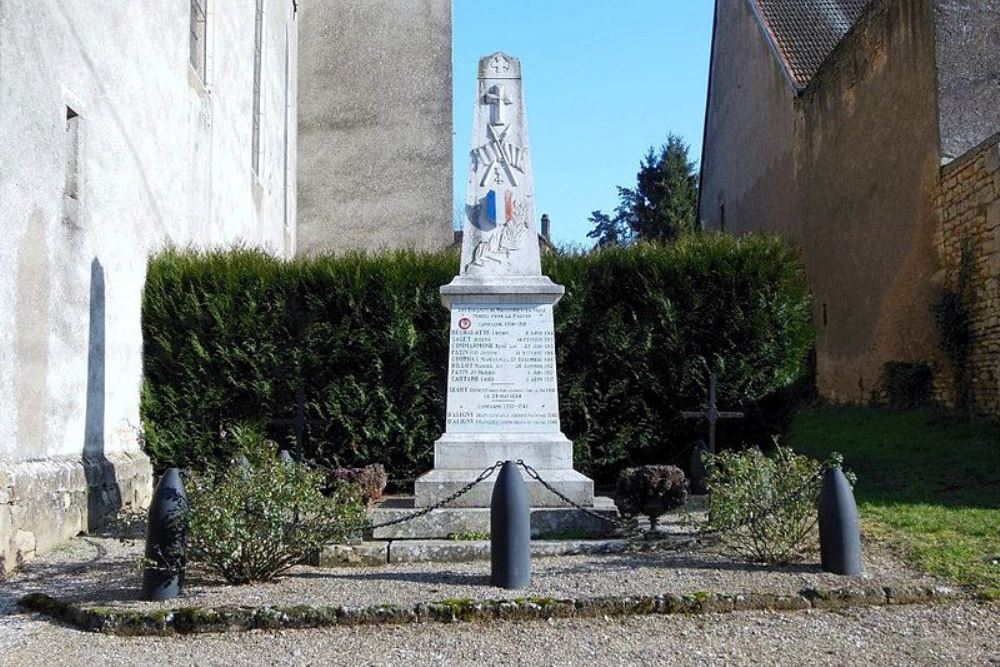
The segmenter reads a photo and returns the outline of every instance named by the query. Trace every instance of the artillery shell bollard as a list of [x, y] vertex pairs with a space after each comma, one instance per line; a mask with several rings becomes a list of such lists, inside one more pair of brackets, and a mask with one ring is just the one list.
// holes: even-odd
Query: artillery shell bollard
[[707, 486], [707, 469], [705, 461], [705, 457], [710, 451], [708, 446], [704, 441], [700, 440], [693, 444], [690, 463], [690, 490], [693, 495], [703, 495], [708, 493]]
[[146, 562], [143, 573], [142, 595], [145, 600], [161, 601], [177, 597], [183, 589], [186, 551], [187, 500], [179, 468], [169, 468], [162, 476], [154, 492], [148, 513], [148, 523], [145, 553]]
[[819, 525], [822, 571], [843, 575], [857, 575], [862, 572], [860, 530], [857, 507], [849, 482], [839, 467], [832, 467], [825, 470], [820, 496], [818, 521]]
[[491, 585], [507, 589], [518, 589], [528, 587], [531, 579], [530, 546], [530, 509], [527, 488], [514, 462], [506, 461], [502, 466], [493, 490], [491, 501]]

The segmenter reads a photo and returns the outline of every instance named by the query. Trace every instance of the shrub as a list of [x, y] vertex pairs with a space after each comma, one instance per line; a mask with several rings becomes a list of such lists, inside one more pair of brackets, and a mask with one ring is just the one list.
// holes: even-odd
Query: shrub
[[688, 496], [688, 481], [680, 467], [666, 465], [649, 465], [624, 469], [618, 477], [614, 498], [616, 506], [623, 515], [628, 516], [645, 515], [650, 519], [651, 528], [655, 529], [659, 516], [684, 504]]
[[330, 491], [335, 492], [346, 485], [357, 489], [361, 496], [363, 502], [368, 506], [376, 505], [382, 498], [388, 479], [384, 466], [380, 464], [373, 464], [360, 468], [337, 468], [330, 470], [327, 474], [327, 487]]
[[[778, 445], [769, 457], [756, 448], [738, 452], [727, 452], [707, 457], [709, 501], [708, 529], [720, 530], [723, 543], [738, 554], [754, 561], [769, 563], [786, 563], [800, 560], [815, 543], [818, 496], [822, 481], [819, 474], [823, 464]], [[840, 465], [840, 457], [834, 453], [827, 463]]]
[[[394, 479], [415, 477], [433, 466], [433, 443], [444, 431], [449, 315], [440, 303], [439, 287], [453, 278], [459, 263], [456, 252], [425, 254], [410, 252], [280, 260], [257, 251], [197, 252], [171, 249], [151, 259], [143, 302], [144, 370], [142, 413], [148, 452], [158, 470], [173, 465], [191, 469], [232, 458], [231, 445], [217, 436], [235, 423], [253, 422], [283, 444], [294, 436], [299, 459], [327, 461], [336, 468], [382, 463]], [[602, 484], [613, 484], [617, 472], [626, 466], [669, 461], [701, 431], [701, 425], [680, 418], [679, 411], [704, 404], [706, 367], [720, 371], [720, 405], [745, 407], [796, 378], [811, 343], [809, 298], [798, 254], [772, 237], [704, 234], [665, 246], [644, 244], [589, 253], [554, 253], [543, 258], [543, 270], [567, 290], [554, 312], [562, 430], [575, 442], [575, 466]]]
[[930, 365], [924, 362], [887, 362], [884, 366], [886, 400], [892, 408], [903, 409], [918, 407], [925, 404], [931, 399], [933, 386], [933, 373]]
[[365, 514], [356, 489], [343, 487], [327, 498], [319, 491], [325, 476], [303, 464], [281, 462], [274, 446], [249, 430], [242, 430], [239, 437], [250, 465], [231, 465], [188, 475], [186, 483], [189, 506], [188, 521], [188, 561], [201, 564], [233, 584], [267, 581], [301, 561], [325, 545], [342, 540], [363, 527]]
[[939, 335], [938, 346], [947, 356], [951, 364], [954, 384], [954, 401], [957, 409], [964, 411], [972, 407], [970, 361], [973, 340], [972, 319], [973, 305], [975, 294], [973, 283], [975, 272], [975, 259], [970, 236], [964, 236], [961, 240], [957, 283], [954, 288], [942, 290], [930, 307]]

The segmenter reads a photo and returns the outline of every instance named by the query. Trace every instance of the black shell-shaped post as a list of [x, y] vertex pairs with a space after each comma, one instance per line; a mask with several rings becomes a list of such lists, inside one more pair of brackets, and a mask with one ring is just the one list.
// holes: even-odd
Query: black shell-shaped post
[[179, 595], [183, 588], [186, 559], [187, 501], [182, 479], [178, 468], [169, 468], [162, 476], [154, 492], [148, 513], [148, 522], [142, 592], [144, 600], [159, 601], [170, 599]]
[[703, 495], [708, 493], [707, 484], [707, 468], [705, 460], [710, 451], [708, 446], [702, 439], [693, 444], [690, 462], [690, 492], [694, 495]]
[[514, 462], [506, 461], [502, 466], [492, 493], [491, 508], [491, 585], [507, 589], [519, 589], [527, 587], [531, 580], [530, 535], [530, 507], [526, 485]]
[[820, 496], [818, 521], [819, 525], [822, 571], [843, 575], [859, 575], [862, 571], [860, 529], [857, 507], [850, 484], [839, 467], [832, 467], [825, 470]]

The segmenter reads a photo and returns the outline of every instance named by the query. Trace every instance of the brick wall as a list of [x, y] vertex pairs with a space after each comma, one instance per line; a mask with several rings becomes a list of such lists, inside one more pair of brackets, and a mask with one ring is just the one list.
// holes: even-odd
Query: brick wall
[[[941, 168], [941, 187], [936, 202], [939, 218], [937, 240], [943, 271], [940, 282], [945, 289], [953, 289], [957, 286], [963, 241], [967, 240], [974, 266], [970, 297], [973, 336], [970, 363], [972, 400], [977, 411], [995, 415], [1000, 414], [1000, 132]], [[954, 378], [947, 361], [942, 361], [935, 382], [935, 392], [939, 400], [950, 405], [954, 403]]]

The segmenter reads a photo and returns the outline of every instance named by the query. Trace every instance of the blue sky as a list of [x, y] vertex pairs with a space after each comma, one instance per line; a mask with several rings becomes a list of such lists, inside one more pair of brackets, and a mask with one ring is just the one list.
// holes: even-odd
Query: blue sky
[[712, 21], [712, 0], [454, 0], [454, 139], [456, 204], [464, 200], [478, 58], [499, 50], [521, 58], [535, 181], [536, 215], [550, 214], [554, 241], [589, 245], [587, 219], [593, 209], [613, 210], [617, 202], [615, 185], [633, 185], [641, 157], [649, 146], [663, 144], [669, 131], [679, 135], [690, 145], [692, 158], [697, 162], [701, 150]]

